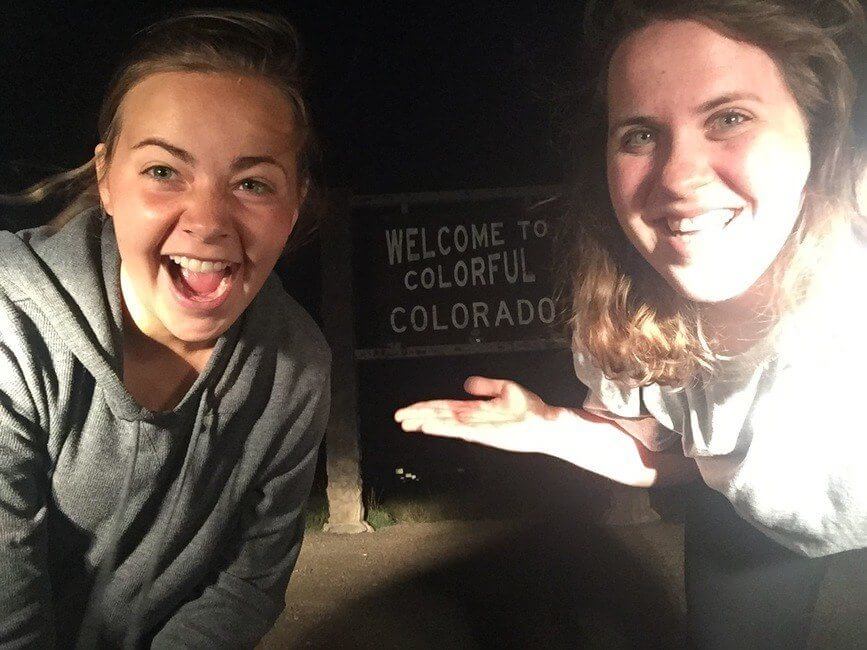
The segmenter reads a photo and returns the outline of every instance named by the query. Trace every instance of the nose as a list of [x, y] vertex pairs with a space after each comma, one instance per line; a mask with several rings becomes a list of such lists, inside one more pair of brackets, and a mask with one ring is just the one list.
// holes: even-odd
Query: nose
[[664, 194], [677, 199], [692, 197], [697, 189], [711, 182], [714, 177], [714, 172], [708, 152], [705, 147], [703, 141], [696, 137], [685, 135], [672, 137], [668, 142], [658, 161], [657, 184], [659, 188]]
[[183, 213], [179, 225], [183, 232], [206, 244], [214, 244], [229, 236], [231, 220], [229, 203], [217, 190], [208, 190], [196, 194], [189, 203]]

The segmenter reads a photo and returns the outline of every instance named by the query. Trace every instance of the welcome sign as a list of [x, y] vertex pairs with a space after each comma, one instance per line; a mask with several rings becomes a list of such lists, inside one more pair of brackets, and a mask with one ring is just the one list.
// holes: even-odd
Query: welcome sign
[[422, 349], [428, 353], [457, 353], [498, 349], [522, 349], [520, 343], [543, 342], [558, 338], [552, 276], [553, 215], [545, 212], [546, 200], [557, 188], [532, 188], [507, 190], [380, 197], [358, 202], [353, 209], [353, 258], [357, 348], [362, 358], [410, 355]]

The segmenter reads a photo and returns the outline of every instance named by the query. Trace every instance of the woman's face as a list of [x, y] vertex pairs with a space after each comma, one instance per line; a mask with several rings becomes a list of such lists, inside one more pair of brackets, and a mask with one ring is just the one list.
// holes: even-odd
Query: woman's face
[[760, 48], [731, 39], [697, 22], [680, 21], [657, 21], [630, 35], [615, 51], [608, 72], [609, 127], [607, 149], [607, 175], [612, 203], [621, 227], [637, 250], [675, 290], [690, 300], [706, 303], [716, 303], [749, 296], [749, 291], [777, 257], [797, 219], [810, 167], [810, 150], [805, 120], [773, 60]]
[[[173, 347], [207, 347], [229, 328], [256, 295], [274, 266], [294, 226], [303, 196], [296, 166], [298, 142], [292, 108], [280, 91], [266, 80], [227, 74], [180, 72], [166, 72], [149, 75], [127, 92], [120, 109], [121, 128], [111, 160], [102, 170], [99, 187], [103, 205], [113, 220], [121, 259], [121, 287], [125, 309], [144, 335]], [[104, 155], [104, 146], [97, 147], [97, 159]]]

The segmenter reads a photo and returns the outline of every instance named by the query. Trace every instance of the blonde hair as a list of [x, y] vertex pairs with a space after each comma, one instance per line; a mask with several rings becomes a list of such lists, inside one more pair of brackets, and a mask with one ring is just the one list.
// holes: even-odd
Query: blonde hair
[[[152, 25], [139, 33], [135, 44], [118, 67], [103, 101], [98, 120], [99, 141], [105, 144], [105, 162], [110, 163], [122, 125], [122, 102], [129, 90], [149, 75], [161, 72], [179, 72], [235, 73], [263, 78], [281, 90], [293, 109], [298, 152], [299, 184], [307, 190], [305, 204], [287, 245], [287, 250], [299, 248], [316, 229], [318, 218], [316, 188], [312, 178], [317, 161], [317, 150], [308, 107], [303, 96], [304, 80], [301, 73], [301, 53], [296, 31], [290, 23], [281, 17], [255, 11], [201, 10], [180, 13]], [[47, 225], [57, 231], [73, 217], [85, 210], [99, 206], [96, 160], [92, 158], [77, 168], [51, 176], [16, 194], [4, 195], [0, 201], [9, 204], [34, 204], [54, 196], [66, 200], [65, 208]]]
[[768, 285], [772, 297], [757, 316], [769, 330], [805, 298], [834, 241], [849, 234], [859, 218], [853, 204], [851, 117], [854, 84], [847, 60], [835, 39], [854, 30], [863, 39], [864, 14], [856, 0], [828, 0], [821, 15], [812, 15], [792, 2], [768, 0], [617, 0], [601, 10], [589, 5], [587, 15], [588, 39], [603, 63], [594, 95], [591, 113], [579, 140], [583, 149], [572, 157], [580, 163], [569, 212], [560, 235], [562, 268], [576, 345], [584, 349], [609, 378], [648, 384], [686, 385], [700, 366], [712, 370], [721, 350], [721, 342], [703, 334], [697, 305], [677, 295], [629, 243], [616, 221], [607, 191], [604, 156], [606, 131], [605, 80], [610, 56], [626, 36], [656, 19], [689, 19], [701, 22], [720, 32], [760, 47], [775, 60], [807, 121], [812, 160], [802, 208], [795, 227], [771, 269], [759, 281]]

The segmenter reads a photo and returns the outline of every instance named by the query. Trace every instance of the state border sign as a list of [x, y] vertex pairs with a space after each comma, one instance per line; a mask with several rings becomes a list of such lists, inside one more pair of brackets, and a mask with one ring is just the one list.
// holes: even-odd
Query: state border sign
[[377, 359], [560, 348], [568, 346], [559, 331], [552, 274], [554, 217], [550, 209], [560, 189], [552, 186], [470, 191], [351, 197], [349, 206], [351, 213], [356, 359]]

